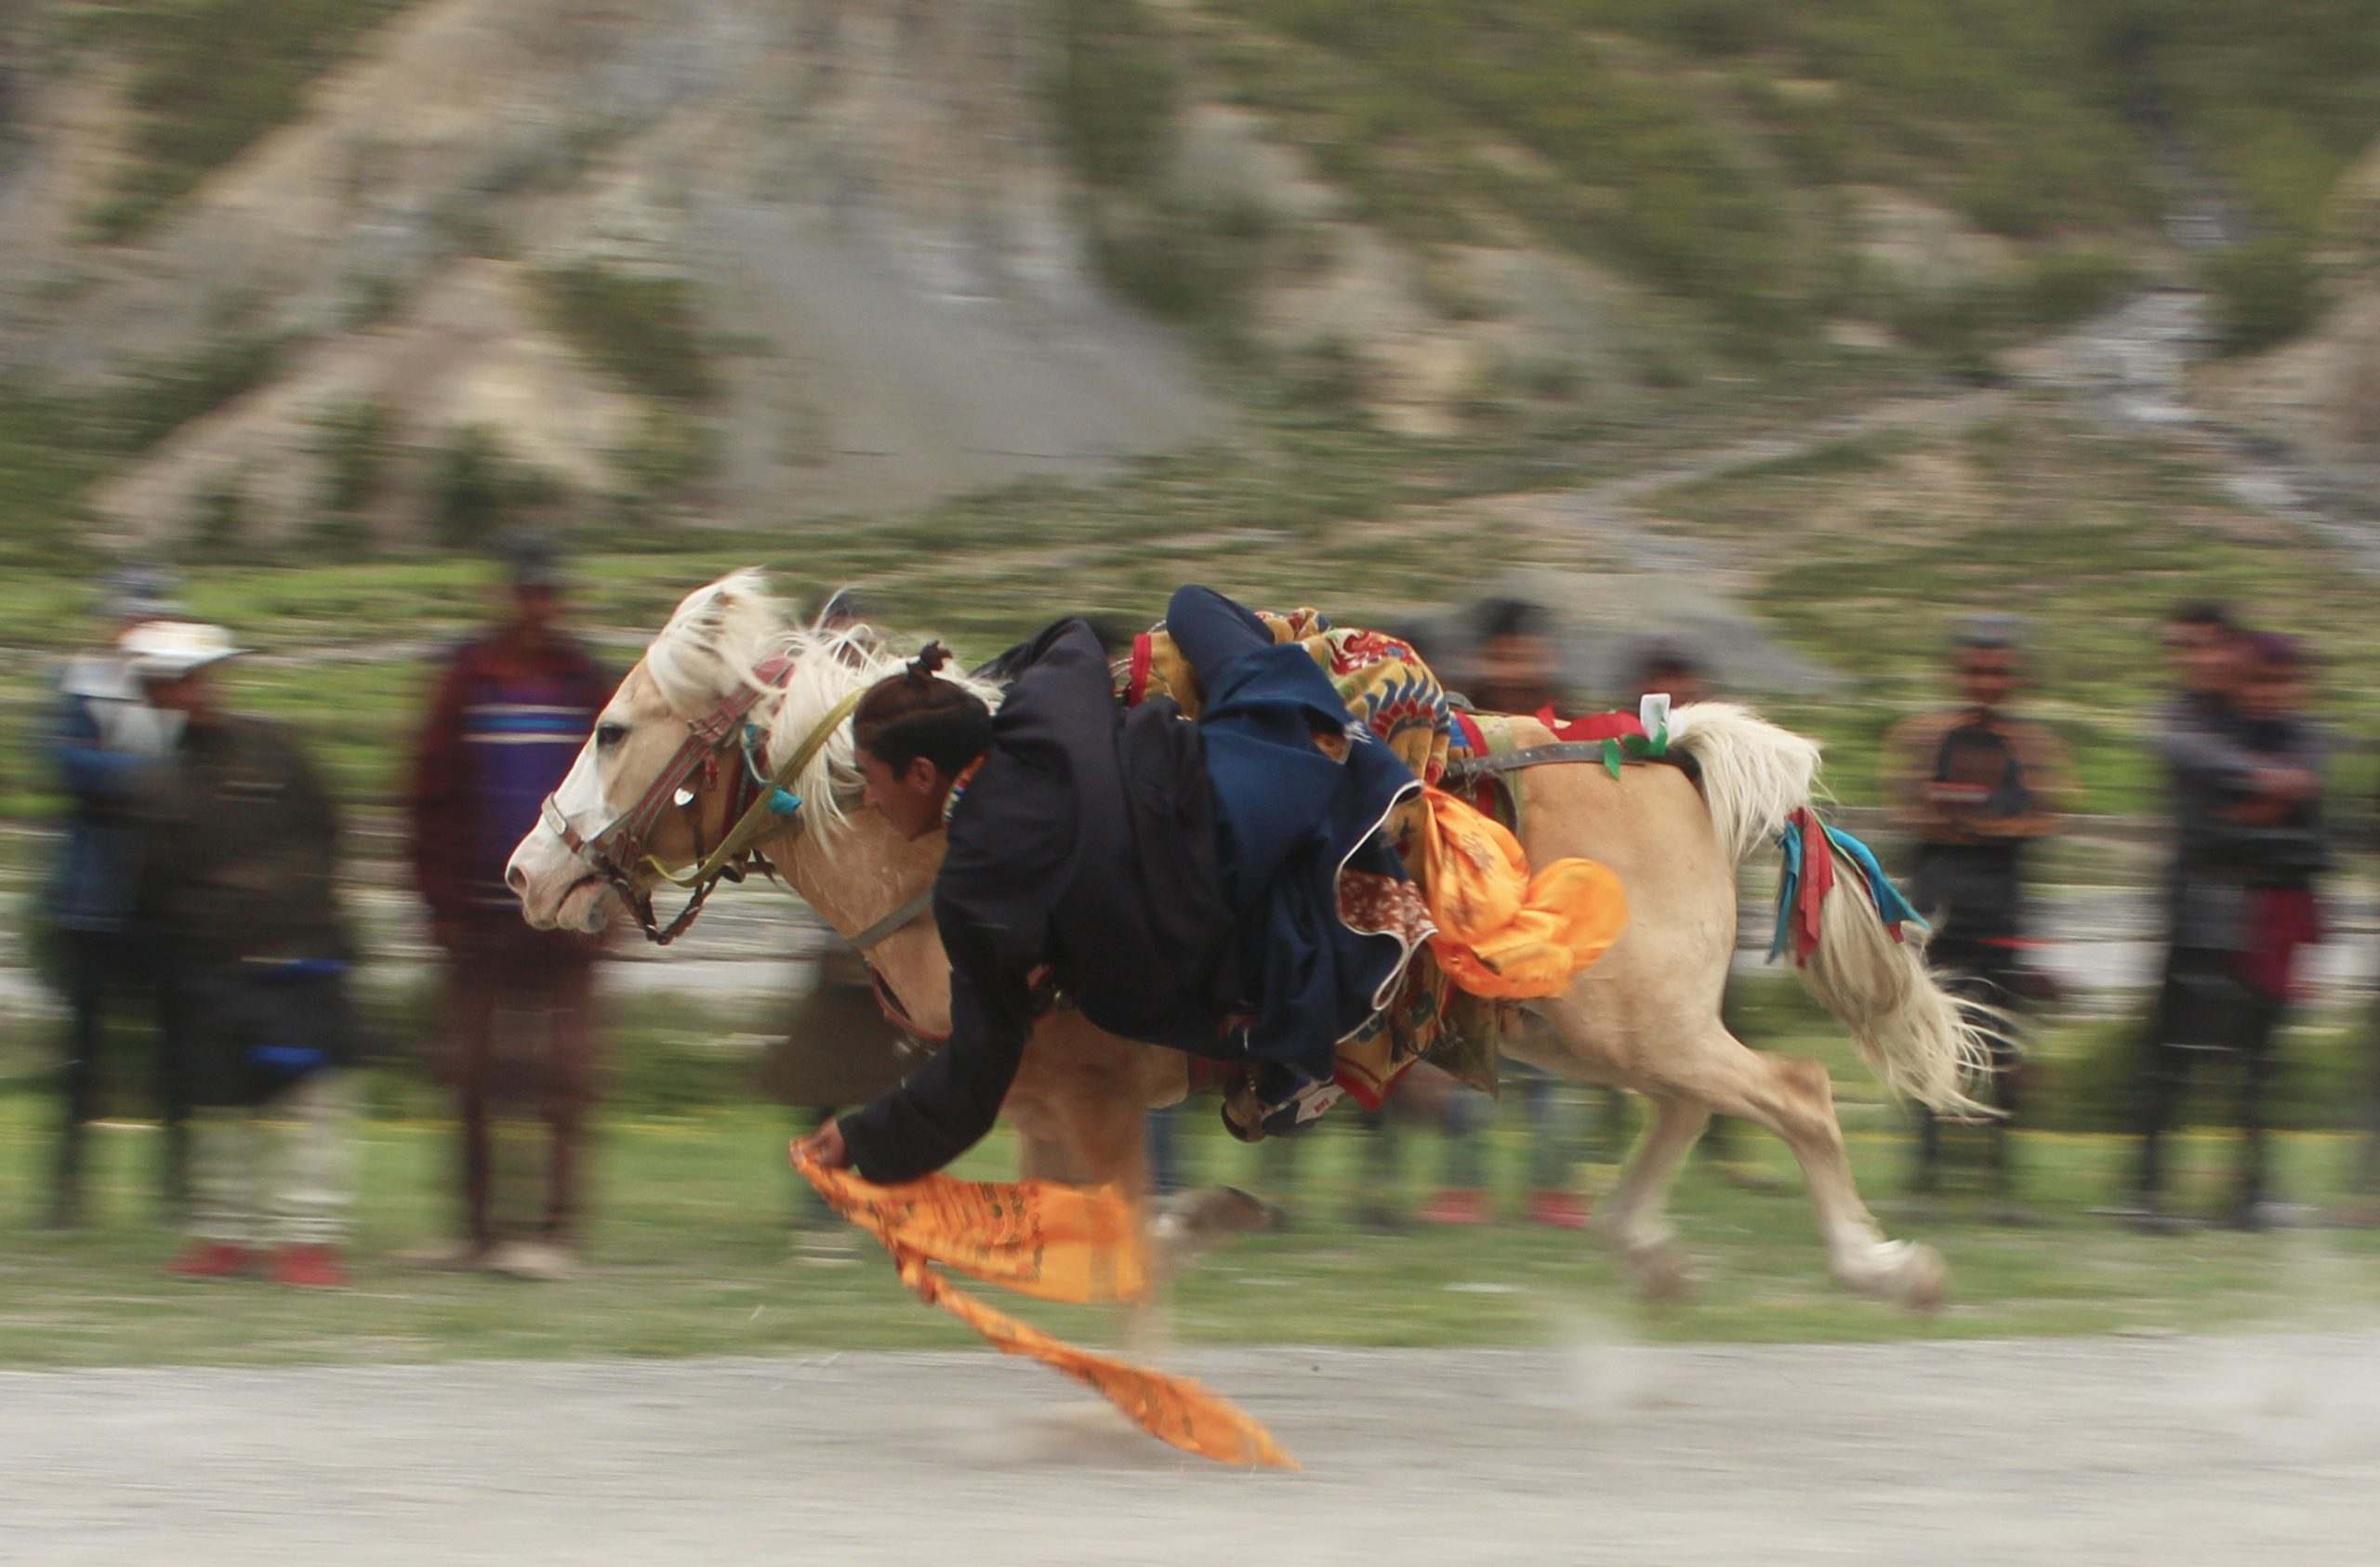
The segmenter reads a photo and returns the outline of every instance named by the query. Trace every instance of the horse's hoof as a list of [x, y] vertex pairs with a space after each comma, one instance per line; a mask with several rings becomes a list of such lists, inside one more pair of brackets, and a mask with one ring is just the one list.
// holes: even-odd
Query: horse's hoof
[[1897, 1280], [1901, 1304], [1912, 1310], [1929, 1314], [1941, 1310], [1948, 1301], [1950, 1277], [1947, 1266], [1937, 1252], [1928, 1245], [1914, 1245]]
[[1287, 1228], [1287, 1217], [1279, 1207], [1240, 1188], [1218, 1186], [1178, 1193], [1160, 1204], [1152, 1230], [1153, 1237], [1164, 1245], [1195, 1249], [1210, 1245], [1229, 1236]]
[[1651, 1304], [1678, 1305], [1691, 1299], [1698, 1281], [1697, 1271], [1685, 1248], [1671, 1242], [1640, 1249], [1630, 1256], [1629, 1264], [1638, 1293]]
[[1244, 1232], [1276, 1231], [1285, 1231], [1290, 1227], [1289, 1214], [1282, 1205], [1238, 1187], [1226, 1185], [1218, 1189], [1233, 1198], [1236, 1222], [1232, 1228]]

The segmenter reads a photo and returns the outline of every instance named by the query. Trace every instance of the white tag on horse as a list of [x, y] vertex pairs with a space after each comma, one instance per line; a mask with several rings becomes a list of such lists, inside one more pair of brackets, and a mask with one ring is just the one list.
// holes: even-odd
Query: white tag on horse
[[690, 788], [681, 786], [672, 796], [673, 805], [681, 809], [691, 805], [695, 800], [695, 792]]

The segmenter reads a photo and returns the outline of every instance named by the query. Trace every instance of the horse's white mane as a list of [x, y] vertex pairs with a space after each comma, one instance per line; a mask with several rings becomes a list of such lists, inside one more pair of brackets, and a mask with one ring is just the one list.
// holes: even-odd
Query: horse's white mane
[[[792, 658], [795, 665], [781, 692], [756, 707], [754, 720], [766, 726], [763, 763], [773, 770], [787, 760], [837, 703], [906, 667], [907, 659], [889, 651], [877, 629], [863, 625], [830, 631], [813, 625], [787, 625], [783, 606], [770, 595], [764, 573], [747, 567], [689, 594], [648, 648], [644, 666], [672, 711], [693, 717], [746, 685], [758, 685], [757, 667], [779, 653]], [[813, 831], [829, 835], [845, 823], [844, 802], [860, 787], [851, 725], [845, 720], [788, 785], [805, 802], [804, 814]], [[997, 708], [1002, 692], [997, 685], [962, 676], [940, 674]]]

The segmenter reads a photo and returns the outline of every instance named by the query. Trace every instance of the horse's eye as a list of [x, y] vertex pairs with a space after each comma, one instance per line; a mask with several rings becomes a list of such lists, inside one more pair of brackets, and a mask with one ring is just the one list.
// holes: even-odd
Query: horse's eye
[[617, 722], [605, 722], [599, 725], [595, 732], [599, 748], [608, 748], [617, 745], [628, 734], [628, 726]]

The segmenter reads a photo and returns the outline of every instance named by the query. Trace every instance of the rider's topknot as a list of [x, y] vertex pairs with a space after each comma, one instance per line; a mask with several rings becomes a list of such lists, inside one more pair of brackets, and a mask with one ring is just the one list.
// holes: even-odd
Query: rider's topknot
[[963, 687], [937, 673], [954, 655], [945, 644], [930, 643], [898, 673], [884, 678], [869, 690], [853, 714], [854, 738], [858, 747], [897, 771], [906, 770], [914, 759], [924, 756], [943, 773], [955, 773], [988, 748], [993, 722], [987, 704]]
[[922, 687], [934, 677], [953, 657], [952, 650], [945, 644], [937, 640], [927, 643], [908, 664], [906, 671], [907, 679]]

